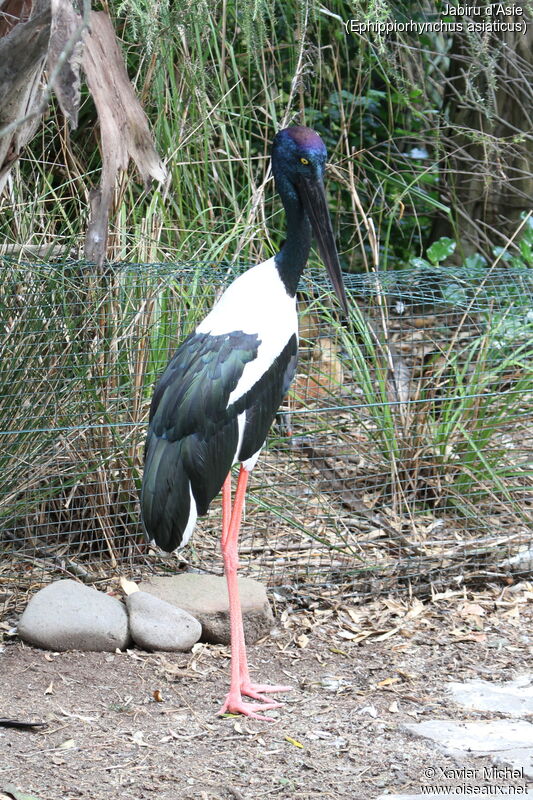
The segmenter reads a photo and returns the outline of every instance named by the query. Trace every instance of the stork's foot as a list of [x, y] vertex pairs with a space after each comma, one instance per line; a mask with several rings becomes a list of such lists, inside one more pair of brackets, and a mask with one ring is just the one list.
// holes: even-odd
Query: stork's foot
[[235, 692], [230, 691], [227, 696], [225, 701], [219, 713], [221, 715], [226, 713], [239, 714], [255, 719], [266, 721], [275, 721], [274, 718], [266, 716], [265, 714], [256, 712], [265, 712], [282, 706], [282, 703], [274, 702], [250, 703], [243, 701], [239, 692]]
[[294, 687], [280, 685], [258, 684], [247, 681], [243, 681], [241, 684], [241, 693], [246, 696], [264, 702], [271, 702], [263, 694], [269, 693], [274, 694], [287, 692], [292, 690]]

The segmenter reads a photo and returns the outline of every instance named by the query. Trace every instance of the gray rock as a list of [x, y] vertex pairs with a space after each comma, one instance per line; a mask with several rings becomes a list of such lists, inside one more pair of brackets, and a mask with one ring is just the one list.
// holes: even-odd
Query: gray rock
[[524, 777], [533, 778], [533, 724], [526, 721], [513, 719], [499, 719], [491, 721], [459, 722], [448, 720], [434, 720], [403, 725], [405, 729], [418, 736], [431, 739], [444, 752], [454, 757], [465, 757], [469, 754], [488, 756], [497, 764], [502, 764], [521, 771]]
[[127, 612], [123, 604], [117, 599], [75, 581], [67, 579], [52, 583], [42, 589], [33, 596], [22, 615], [18, 625], [18, 634], [26, 642], [46, 649], [58, 651], [73, 650], [113, 652], [117, 649], [125, 649], [130, 641]]
[[129, 614], [130, 632], [135, 643], [143, 649], [157, 651], [188, 651], [200, 639], [202, 628], [200, 622], [187, 612], [168, 603], [149, 593], [142, 591], [136, 591], [128, 596], [126, 602]]
[[[154, 577], [140, 584], [140, 589], [186, 611], [197, 619], [202, 625], [202, 641], [227, 644], [230, 640], [229, 617], [229, 604], [225, 578], [216, 576], [192, 573], [186, 573], [169, 577]], [[239, 577], [239, 586], [243, 615], [244, 632], [247, 643], [253, 643], [267, 634], [274, 625], [274, 620], [264, 586], [255, 580]]]
[[523, 675], [515, 680], [503, 683], [499, 683], [482, 680], [474, 680], [463, 683], [452, 682], [449, 686], [455, 701], [468, 708], [477, 710], [496, 711], [511, 716], [523, 716], [533, 714], [533, 675]]

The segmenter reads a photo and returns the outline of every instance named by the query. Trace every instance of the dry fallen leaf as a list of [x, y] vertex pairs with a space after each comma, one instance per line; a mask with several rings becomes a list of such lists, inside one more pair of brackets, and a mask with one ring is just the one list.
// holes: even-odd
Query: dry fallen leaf
[[347, 652], [335, 647], [328, 647], [329, 651], [335, 654], [342, 655], [349, 658], [349, 654]]
[[482, 643], [487, 640], [487, 634], [480, 632], [472, 632], [466, 633], [462, 630], [454, 629], [450, 632], [455, 638], [456, 636], [455, 642], [473, 642]]
[[406, 618], [412, 619], [418, 616], [426, 610], [424, 603], [417, 598], [414, 598], [412, 602], [409, 610], [406, 615]]
[[373, 718], [377, 718], [378, 714], [378, 712], [376, 708], [372, 705], [368, 705], [358, 709], [357, 713], [364, 714], [368, 714]]
[[353, 640], [359, 637], [360, 634], [349, 631], [347, 630], [343, 629], [339, 631], [338, 630], [337, 635], [340, 637], [347, 640]]
[[292, 627], [292, 621], [290, 620], [288, 611], [285, 609], [282, 613], [280, 619], [280, 623], [283, 628], [287, 628]]
[[69, 718], [75, 719], [91, 724], [98, 721], [98, 717], [91, 717], [74, 713], [69, 712], [62, 708], [60, 708], [61, 713], [65, 716]]
[[139, 591], [138, 585], [135, 582], [128, 579], [123, 576], [120, 576], [119, 583], [125, 595], [129, 596], [135, 592]]
[[52, 695], [54, 692], [54, 684], [53, 679], [48, 686], [44, 691], [44, 695]]
[[161, 743], [167, 743], [171, 741], [180, 739], [180, 737], [176, 732], [171, 729], [169, 729], [169, 734], [163, 737], [158, 741]]
[[285, 736], [285, 741], [286, 741], [294, 746], [299, 748], [304, 749], [304, 745], [302, 743], [295, 739], [291, 737], [287, 736]]
[[486, 612], [479, 604], [467, 602], [463, 604], [459, 610], [460, 615], [464, 618], [471, 616], [478, 617], [485, 616]]
[[400, 628], [396, 627], [374, 638], [374, 641], [378, 642], [379, 641], [384, 641], [390, 638], [399, 632]]
[[64, 750], [74, 749], [77, 747], [76, 742], [74, 739], [68, 739], [63, 742], [59, 745], [59, 749]]
[[416, 677], [416, 675], [412, 673], [405, 671], [401, 669], [397, 669], [398, 674], [405, 680], [408, 681], [414, 680]]
[[380, 688], [386, 687], [394, 684], [400, 682], [401, 679], [397, 677], [389, 677], [377, 683], [376, 686]]
[[356, 625], [360, 623], [362, 619], [363, 615], [363, 613], [359, 610], [349, 607], [346, 610], [352, 620]]
[[298, 636], [296, 642], [298, 647], [302, 649], [306, 648], [308, 646], [309, 642], [309, 638], [306, 634], [302, 633], [302, 634]]

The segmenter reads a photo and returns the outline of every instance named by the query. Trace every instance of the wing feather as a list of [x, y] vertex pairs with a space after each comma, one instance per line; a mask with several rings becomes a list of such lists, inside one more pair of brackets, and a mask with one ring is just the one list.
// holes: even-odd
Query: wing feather
[[244, 433], [238, 456], [240, 461], [246, 461], [258, 452], [263, 445], [275, 415], [285, 396], [294, 377], [297, 363], [297, 336], [293, 334], [284, 348], [260, 379], [243, 399], [245, 403], [246, 417]]
[[[297, 353], [297, 337], [293, 334], [285, 347], [250, 390], [228, 406], [229, 397], [237, 385], [247, 364], [258, 356], [260, 341], [257, 336], [236, 331], [223, 335], [193, 334], [180, 346], [157, 384], [151, 404], [141, 499], [141, 509], [147, 535], [165, 550], [171, 551], [180, 546], [191, 516], [191, 489], [198, 515], [206, 514], [211, 501], [218, 493], [236, 457], [245, 462], [261, 449], [275, 414], [288, 390], [296, 369]], [[238, 451], [239, 441], [238, 416], [244, 412], [245, 416], [244, 434]]]
[[238, 444], [238, 417], [243, 401], [228, 407], [228, 399], [238, 382], [247, 363], [255, 358], [260, 343], [257, 336], [236, 331], [224, 335], [192, 334], [179, 347], [156, 386], [151, 404], [141, 499], [141, 511], [147, 535], [168, 552], [179, 546], [190, 517], [191, 489], [198, 514], [205, 514], [211, 501], [219, 491], [234, 459]]

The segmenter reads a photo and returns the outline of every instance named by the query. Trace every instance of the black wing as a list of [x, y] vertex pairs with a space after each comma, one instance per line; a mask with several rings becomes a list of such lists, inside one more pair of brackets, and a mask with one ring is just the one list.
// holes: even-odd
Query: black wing
[[243, 439], [238, 455], [239, 461], [245, 461], [256, 453], [263, 445], [275, 415], [285, 396], [295, 375], [297, 363], [297, 338], [294, 333], [283, 350], [277, 357], [269, 368], [247, 394], [245, 398], [246, 421]]
[[237, 416], [245, 407], [245, 397], [228, 407], [229, 396], [236, 386], [247, 363], [255, 358], [260, 342], [257, 336], [240, 332], [233, 332], [226, 335], [192, 334], [180, 346], [157, 384], [151, 404], [149, 428], [145, 451], [145, 463], [141, 496], [141, 509], [147, 535], [166, 551], [171, 551], [180, 545], [190, 514], [190, 489], [194, 497], [198, 514], [205, 514], [211, 501], [219, 491], [231, 467], [238, 444], [238, 429]]
[[193, 495], [198, 515], [205, 514], [213, 498], [218, 494], [236, 455], [239, 435], [237, 416], [246, 411], [244, 435], [237, 456], [243, 462], [252, 456], [262, 447], [275, 414], [288, 390], [296, 369], [297, 353], [297, 337], [293, 335], [283, 350], [251, 389], [228, 407], [229, 396], [237, 385], [246, 364], [256, 357], [260, 341], [256, 335], [233, 332], [225, 335], [193, 334], [179, 348], [156, 387], [152, 401], [141, 496], [141, 508], [147, 535], [165, 550], [171, 551], [179, 547], [190, 516], [190, 490]]

